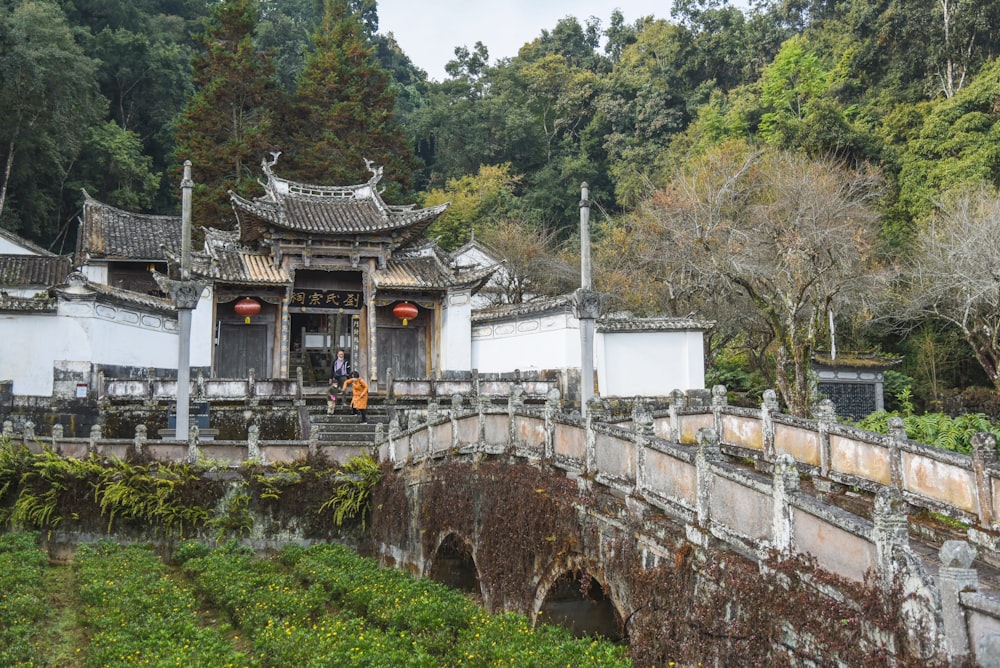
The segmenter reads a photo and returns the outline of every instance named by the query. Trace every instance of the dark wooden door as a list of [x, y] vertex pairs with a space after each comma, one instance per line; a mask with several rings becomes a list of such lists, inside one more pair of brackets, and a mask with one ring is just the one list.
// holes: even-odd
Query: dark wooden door
[[384, 379], [387, 369], [392, 369], [394, 378], [424, 378], [426, 374], [426, 352], [423, 345], [422, 329], [411, 327], [379, 327], [377, 336], [378, 354], [377, 370], [379, 379]]
[[271, 377], [271, 371], [267, 364], [267, 325], [221, 324], [217, 352], [217, 361], [216, 376], [222, 378], [246, 378], [250, 368], [255, 369], [256, 377]]

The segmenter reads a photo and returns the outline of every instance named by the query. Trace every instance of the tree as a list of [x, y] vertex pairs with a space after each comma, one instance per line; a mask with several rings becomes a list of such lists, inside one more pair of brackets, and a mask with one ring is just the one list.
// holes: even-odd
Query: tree
[[20, 2], [13, 11], [0, 13], [2, 36], [0, 50], [0, 141], [3, 170], [0, 182], [0, 220], [8, 221], [5, 226], [21, 230], [31, 237], [44, 238], [61, 224], [51, 216], [57, 210], [58, 189], [45, 191], [46, 184], [61, 183], [71, 162], [77, 158], [90, 127], [100, 119], [106, 108], [105, 101], [99, 96], [95, 75], [97, 62], [86, 56], [75, 40], [64, 14], [56, 4], [45, 1]]
[[309, 55], [297, 86], [295, 104], [287, 121], [282, 124], [282, 150], [288, 155], [287, 174], [299, 180], [315, 183], [349, 183], [365, 179], [365, 159], [382, 166], [391, 177], [388, 186], [392, 194], [399, 195], [409, 190], [416, 163], [395, 114], [395, 100], [387, 73], [379, 66], [368, 30], [360, 15], [351, 10], [346, 0], [327, 0], [322, 24], [313, 36], [314, 52]]
[[772, 334], [776, 361], [775, 378], [778, 390], [792, 415], [807, 416], [812, 396], [809, 374], [811, 356], [830, 310], [842, 316], [859, 311], [883, 275], [873, 261], [877, 218], [872, 206], [880, 191], [880, 180], [871, 169], [850, 170], [831, 160], [810, 160], [798, 154], [770, 149], [754, 150], [740, 144], [727, 144], [711, 150], [683, 170], [647, 204], [655, 214], [663, 240], [659, 248], [679, 289], [691, 291], [698, 286], [702, 297], [731, 305], [733, 293]]
[[193, 195], [192, 220], [202, 226], [228, 228], [235, 223], [228, 197], [229, 190], [248, 196], [256, 186], [257, 165], [269, 149], [273, 148], [273, 120], [277, 94], [273, 68], [267, 55], [256, 50], [252, 42], [258, 17], [255, 0], [225, 0], [215, 6], [206, 30], [200, 38], [204, 51], [193, 63], [197, 91], [190, 100], [177, 125], [176, 144], [177, 162], [189, 160], [193, 163], [196, 185]]
[[515, 212], [518, 207], [517, 199], [514, 192], [522, 177], [510, 174], [510, 163], [497, 166], [482, 165], [477, 174], [448, 180], [444, 189], [432, 189], [425, 195], [423, 206], [432, 206], [448, 202], [451, 206], [429, 227], [428, 236], [438, 239], [444, 249], [454, 249], [469, 241], [475, 229], [482, 229]]
[[547, 230], [539, 224], [523, 219], [506, 218], [482, 230], [482, 240], [487, 246], [503, 258], [505, 270], [497, 275], [500, 291], [498, 295], [499, 303], [518, 304], [540, 297], [564, 294], [579, 286], [578, 259], [571, 256], [560, 244], [557, 230]]
[[939, 205], [925, 230], [917, 238], [912, 253], [903, 267], [894, 300], [887, 305], [887, 313], [905, 328], [917, 327], [928, 319], [953, 325], [960, 332], [994, 387], [1000, 390], [1000, 247], [995, 243], [1000, 234], [1000, 196], [994, 188], [983, 186], [951, 195]]

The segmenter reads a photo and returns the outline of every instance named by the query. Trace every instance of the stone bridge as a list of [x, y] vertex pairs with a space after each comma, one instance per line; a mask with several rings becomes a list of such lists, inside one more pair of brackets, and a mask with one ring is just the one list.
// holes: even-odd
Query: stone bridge
[[500, 400], [481, 397], [471, 407], [457, 394], [445, 409], [432, 399], [424, 416], [403, 430], [394, 421], [376, 448], [387, 472], [373, 504], [373, 540], [383, 561], [474, 591], [491, 610], [512, 609], [540, 619], [575, 625], [578, 631], [626, 638], [642, 665], [678, 662], [827, 664], [877, 661], [890, 665], [1000, 665], [1000, 600], [994, 592], [1000, 510], [1000, 473], [993, 436], [977, 434], [972, 457], [907, 440], [900, 421], [888, 437], [837, 424], [830, 404], [820, 405], [820, 419], [806, 420], [780, 414], [772, 392], [758, 410], [728, 406], [721, 386], [699, 405], [675, 391], [668, 406], [654, 411], [637, 398], [631, 414], [615, 421], [599, 400], [591, 403], [585, 416], [564, 413], [558, 391], [550, 392], [544, 407], [526, 408], [518, 391]]

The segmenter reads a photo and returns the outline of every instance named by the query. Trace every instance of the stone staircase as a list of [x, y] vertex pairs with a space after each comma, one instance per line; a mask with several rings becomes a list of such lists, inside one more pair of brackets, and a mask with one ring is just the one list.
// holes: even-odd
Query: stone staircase
[[334, 414], [327, 414], [325, 395], [313, 398], [307, 398], [306, 408], [310, 427], [318, 427], [318, 440], [321, 445], [374, 445], [377, 425], [382, 423], [384, 431], [388, 429], [390, 418], [389, 410], [380, 396], [370, 396], [367, 413], [367, 423], [360, 423], [360, 415], [353, 415], [348, 400], [344, 401], [338, 400]]

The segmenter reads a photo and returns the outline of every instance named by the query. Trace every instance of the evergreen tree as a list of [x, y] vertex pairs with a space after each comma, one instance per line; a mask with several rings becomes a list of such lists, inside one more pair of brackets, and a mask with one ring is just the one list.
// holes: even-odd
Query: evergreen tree
[[196, 92], [189, 102], [177, 126], [175, 158], [177, 163], [191, 159], [195, 184], [192, 212], [193, 222], [203, 226], [228, 228], [235, 222], [228, 198], [229, 189], [246, 196], [255, 193], [259, 162], [273, 147], [271, 141], [274, 111], [278, 96], [273, 66], [268, 55], [255, 49], [252, 43], [260, 11], [255, 0], [225, 0], [215, 6], [200, 42], [204, 50], [193, 63]]
[[368, 31], [359, 14], [351, 10], [346, 0], [327, 0], [322, 24], [313, 37], [314, 48], [299, 79], [295, 102], [286, 123], [282, 123], [283, 137], [280, 147], [285, 156], [279, 170], [283, 175], [305, 182], [324, 184], [346, 184], [367, 180], [365, 159], [384, 168], [387, 188], [408, 192], [416, 164], [401, 128], [394, 114], [395, 102], [388, 75], [378, 64]]

